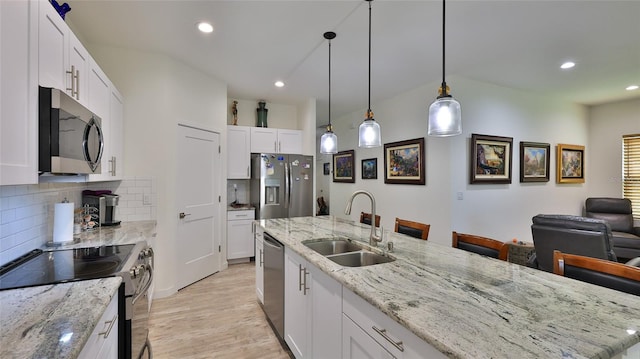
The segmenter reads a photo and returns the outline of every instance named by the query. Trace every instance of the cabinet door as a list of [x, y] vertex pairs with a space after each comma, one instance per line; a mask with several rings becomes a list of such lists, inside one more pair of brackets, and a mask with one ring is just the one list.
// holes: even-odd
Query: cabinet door
[[251, 153], [274, 153], [278, 152], [277, 143], [277, 131], [276, 129], [257, 127], [251, 127]]
[[256, 294], [260, 303], [264, 304], [264, 253], [263, 236], [263, 232], [262, 227], [255, 225], [255, 252], [256, 286]]
[[302, 131], [296, 130], [278, 129], [278, 153], [295, 154], [302, 154]]
[[124, 109], [123, 98], [116, 88], [112, 84], [110, 90], [111, 91], [109, 116], [110, 128], [110, 151], [111, 155], [106, 159], [110, 169], [110, 180], [120, 180], [123, 178], [124, 158], [124, 137]]
[[110, 116], [109, 115], [111, 90], [111, 84], [106, 76], [94, 61], [90, 58], [90, 64], [88, 84], [88, 108], [98, 116], [101, 120], [101, 126], [104, 144], [101, 162], [101, 169], [100, 174], [93, 174], [88, 176], [88, 181], [106, 181], [112, 179], [110, 174], [111, 166], [110, 160], [112, 155], [111, 146], [111, 141], [112, 137]]
[[37, 30], [39, 15], [37, 2], [29, 1], [0, 1], [0, 164], [0, 185], [38, 184], [38, 155], [37, 151], [38, 121], [37, 115], [38, 99], [38, 35]]
[[88, 359], [100, 358], [109, 359], [116, 359], [118, 355], [118, 296], [116, 293], [102, 316], [96, 325], [90, 336], [78, 357], [81, 359], [87, 358]]
[[347, 316], [343, 314], [342, 319], [342, 359], [379, 359], [383, 358], [386, 359], [395, 358], [357, 325]]
[[69, 31], [68, 35], [69, 39], [69, 63], [67, 68], [70, 73], [65, 76], [66, 86], [67, 92], [70, 96], [77, 100], [86, 107], [89, 107], [87, 90], [88, 86], [89, 64], [90, 55], [83, 45], [73, 33]]
[[[39, 9], [39, 26], [38, 30], [39, 38], [38, 42], [39, 52], [39, 85], [46, 87], [51, 87], [63, 90], [67, 89], [65, 77], [71, 76], [67, 72], [67, 65], [69, 62], [69, 35], [70, 31], [68, 26], [55, 10], [49, 1], [43, 0], [38, 1]], [[10, 33], [17, 33], [13, 31]]]
[[249, 219], [247, 220], [231, 220], [227, 222], [227, 258], [229, 259], [246, 258], [254, 256], [254, 250], [252, 230], [252, 225], [253, 219]]
[[285, 249], [285, 341], [296, 358], [303, 358], [310, 357], [308, 353], [310, 340], [308, 332], [310, 312], [308, 305], [307, 295], [310, 288], [307, 284], [308, 272], [306, 267], [307, 263], [301, 258], [286, 248]]
[[227, 131], [227, 146], [228, 150], [227, 157], [227, 179], [250, 179], [250, 163], [251, 141], [250, 128], [243, 126], [228, 126]]
[[341, 347], [336, 343], [341, 343], [342, 293], [342, 285], [335, 280], [312, 265], [308, 265], [308, 269], [311, 283], [307, 292], [310, 296], [311, 303], [310, 308], [311, 313], [310, 328], [311, 352], [314, 358], [341, 358]]

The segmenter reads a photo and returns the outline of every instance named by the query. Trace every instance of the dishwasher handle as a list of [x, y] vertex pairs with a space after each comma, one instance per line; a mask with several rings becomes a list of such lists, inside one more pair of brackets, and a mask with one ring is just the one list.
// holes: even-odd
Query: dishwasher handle
[[276, 250], [281, 251], [284, 249], [284, 246], [279, 242], [273, 238], [269, 235], [265, 233], [264, 236], [264, 245], [271, 247]]

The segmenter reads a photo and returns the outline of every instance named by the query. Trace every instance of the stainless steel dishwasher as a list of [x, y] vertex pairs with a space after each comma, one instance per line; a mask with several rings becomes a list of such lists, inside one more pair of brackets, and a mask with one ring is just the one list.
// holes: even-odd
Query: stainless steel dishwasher
[[266, 232], [264, 234], [264, 310], [272, 326], [281, 340], [284, 338], [284, 246]]

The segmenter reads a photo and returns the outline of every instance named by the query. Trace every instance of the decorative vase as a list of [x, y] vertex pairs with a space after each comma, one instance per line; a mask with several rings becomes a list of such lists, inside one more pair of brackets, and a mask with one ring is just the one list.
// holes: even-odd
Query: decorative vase
[[257, 121], [256, 126], [259, 127], [268, 127], [267, 124], [267, 116], [268, 110], [269, 109], [265, 108], [266, 103], [263, 101], [259, 101], [258, 103], [259, 107], [257, 109]]

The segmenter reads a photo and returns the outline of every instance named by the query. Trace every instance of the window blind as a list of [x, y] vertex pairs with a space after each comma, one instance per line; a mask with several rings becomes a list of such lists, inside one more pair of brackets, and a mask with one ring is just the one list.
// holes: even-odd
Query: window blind
[[635, 134], [631, 135], [623, 135], [623, 197], [631, 200], [634, 219], [640, 219], [640, 134]]

